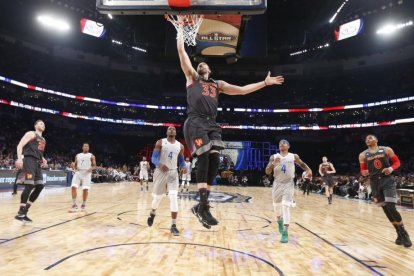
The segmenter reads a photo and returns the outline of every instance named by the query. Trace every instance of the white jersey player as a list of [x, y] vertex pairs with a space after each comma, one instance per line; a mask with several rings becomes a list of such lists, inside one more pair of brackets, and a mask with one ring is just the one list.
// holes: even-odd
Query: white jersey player
[[182, 180], [181, 185], [181, 195], [186, 185], [186, 191], [188, 195], [189, 188], [189, 184], [191, 180], [191, 176], [192, 164], [187, 156], [185, 163], [185, 167], [187, 172], [188, 173], [182, 174], [181, 179]]
[[77, 194], [77, 190], [79, 186], [82, 186], [83, 192], [83, 202], [81, 206], [81, 210], [85, 210], [86, 206], [86, 202], [88, 197], [88, 193], [91, 184], [92, 170], [96, 169], [96, 159], [94, 155], [89, 152], [89, 144], [84, 142], [82, 149], [82, 153], [77, 154], [75, 158], [74, 167], [75, 171], [76, 171], [72, 179], [71, 189], [72, 191], [72, 206], [70, 212], [75, 212], [79, 209], [76, 202]]
[[179, 163], [182, 173], [186, 173], [184, 157], [184, 148], [182, 144], [175, 139], [176, 133], [175, 127], [171, 126], [167, 128], [167, 138], [162, 139], [157, 141], [151, 160], [156, 167], [154, 174], [154, 181], [152, 206], [152, 210], [147, 220], [148, 226], [152, 226], [158, 206], [168, 190], [168, 194], [170, 201], [170, 208], [172, 220], [172, 223], [170, 231], [174, 236], [178, 236], [179, 232], [176, 226], [176, 220], [178, 212], [178, 189], [179, 183], [177, 167], [177, 163]]
[[139, 177], [141, 185], [141, 191], [143, 191], [143, 181], [147, 182], [146, 183], [146, 189], [148, 192], [148, 170], [150, 167], [149, 163], [146, 159], [146, 157], [143, 157], [143, 158], [139, 165], [140, 172], [139, 173]]
[[280, 153], [272, 155], [266, 168], [266, 174], [270, 175], [273, 171], [274, 179], [272, 192], [273, 204], [276, 215], [280, 233], [282, 234], [281, 243], [288, 243], [288, 229], [290, 221], [290, 207], [294, 205], [293, 199], [294, 189], [295, 163], [299, 165], [306, 172], [309, 177], [311, 177], [312, 173], [311, 169], [301, 160], [297, 154], [289, 153], [290, 143], [286, 140], [281, 140], [279, 143], [279, 147]]

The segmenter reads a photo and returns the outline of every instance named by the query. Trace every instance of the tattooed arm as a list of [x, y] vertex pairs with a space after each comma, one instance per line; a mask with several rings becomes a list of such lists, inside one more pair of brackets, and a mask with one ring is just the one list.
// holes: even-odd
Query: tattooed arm
[[307, 177], [312, 177], [312, 171], [307, 164], [303, 162], [297, 154], [294, 154], [295, 163], [299, 165], [305, 172], [306, 170], [306, 174], [309, 176]]
[[272, 155], [269, 160], [269, 162], [267, 166], [266, 167], [265, 171], [267, 175], [271, 175], [273, 171], [274, 167], [274, 155]]

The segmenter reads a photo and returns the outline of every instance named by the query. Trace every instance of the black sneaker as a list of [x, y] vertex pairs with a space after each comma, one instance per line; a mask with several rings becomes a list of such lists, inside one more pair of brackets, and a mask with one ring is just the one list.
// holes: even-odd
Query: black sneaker
[[197, 213], [198, 213], [199, 204], [194, 205], [191, 209], [192, 213], [196, 216], [198, 217]]
[[179, 236], [180, 234], [180, 233], [175, 224], [172, 224], [170, 230], [171, 234], [173, 234], [175, 236]]
[[24, 216], [22, 221], [26, 223], [32, 223], [33, 221], [26, 215]]
[[16, 195], [18, 193], [16, 192], [12, 192], [12, 195]]
[[404, 246], [405, 247], [407, 248], [412, 246], [412, 243], [408, 234], [406, 230], [404, 230], [406, 229], [402, 230], [400, 234], [401, 236], [401, 241]]
[[154, 221], [155, 215], [151, 214], [150, 215], [147, 220], [147, 223], [150, 228], [152, 226]]
[[398, 234], [397, 240], [396, 238], [395, 242], [397, 245], [402, 245], [402, 237], [400, 233], [396, 233]]
[[20, 207], [20, 208], [16, 216], [15, 217], [16, 220], [23, 221], [24, 217], [26, 216], [27, 210], [25, 207]]
[[191, 208], [192, 212], [198, 219], [203, 226], [204, 227], [208, 229], [209, 229], [212, 227], [208, 224], [206, 216], [205, 208], [201, 207], [200, 203], [195, 205]]
[[16, 220], [23, 221], [24, 215], [20, 216], [22, 215], [17, 214], [15, 217]]
[[218, 225], [219, 222], [213, 217], [210, 211], [210, 208], [213, 208], [209, 205], [207, 205], [207, 207], [205, 211], [207, 220], [207, 223], [210, 225]]

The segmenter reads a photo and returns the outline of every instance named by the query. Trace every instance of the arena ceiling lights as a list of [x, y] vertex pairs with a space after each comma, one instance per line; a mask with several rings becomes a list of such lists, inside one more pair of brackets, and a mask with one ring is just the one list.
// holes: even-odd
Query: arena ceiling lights
[[46, 28], [60, 32], [66, 32], [70, 30], [70, 25], [67, 21], [57, 18], [59, 17], [48, 15], [39, 15], [37, 18], [37, 20], [40, 24]]
[[409, 21], [405, 23], [396, 24], [398, 25], [393, 24], [389, 24], [385, 25], [379, 29], [378, 29], [376, 33], [379, 35], [390, 35], [404, 28], [411, 26], [413, 26], [413, 21]]
[[[130, 48], [136, 51], [139, 51], [145, 53], [147, 52], [147, 50], [139, 47], [135, 46], [126, 45], [125, 47]], [[120, 41], [112, 39], [112, 43], [116, 45], [124, 45], [124, 43]]]
[[347, 4], [348, 0], [345, 0], [337, 10], [334, 15], [333, 15], [329, 21], [329, 23], [333, 23], [335, 19], [345, 5]]

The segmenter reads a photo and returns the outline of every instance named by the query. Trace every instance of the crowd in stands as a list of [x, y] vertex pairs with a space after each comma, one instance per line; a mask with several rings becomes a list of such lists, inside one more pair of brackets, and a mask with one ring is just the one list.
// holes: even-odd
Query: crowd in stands
[[[355, 198], [367, 200], [372, 200], [372, 191], [369, 183], [369, 179], [364, 177], [358, 176], [346, 176], [342, 175], [340, 176], [335, 176], [335, 180], [334, 193], [339, 196], [349, 198]], [[325, 185], [320, 177], [314, 177], [307, 186], [304, 179], [298, 179], [296, 183], [299, 189], [303, 190], [303, 194], [311, 192], [317, 193], [323, 195], [325, 194]], [[397, 189], [414, 189], [414, 173], [410, 174], [402, 174], [395, 176], [395, 181]]]

